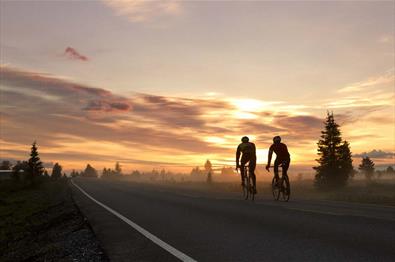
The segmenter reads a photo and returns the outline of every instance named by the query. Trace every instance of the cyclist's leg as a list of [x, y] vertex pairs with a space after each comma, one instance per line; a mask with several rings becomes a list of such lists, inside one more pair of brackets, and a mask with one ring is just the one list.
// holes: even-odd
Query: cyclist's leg
[[287, 172], [289, 168], [290, 164], [290, 159], [286, 159], [288, 160], [284, 160], [282, 163], [282, 176], [287, 175]]
[[240, 170], [241, 182], [244, 187], [244, 169], [245, 165], [247, 162], [246, 160], [242, 158], [241, 161], [240, 166], [241, 164], [240, 169]]
[[274, 162], [274, 169], [273, 167], [274, 171], [274, 175], [278, 181], [279, 178], [278, 171], [278, 169], [280, 164], [280, 160], [279, 162], [277, 158], [276, 159]]
[[249, 173], [251, 178], [253, 182], [253, 186], [256, 194], [256, 178], [255, 174], [256, 162], [256, 158], [255, 160], [254, 158], [249, 161]]
[[[287, 177], [289, 180], [287, 173], [288, 170], [290, 165], [290, 159], [286, 159], [288, 160], [284, 160], [282, 163], [282, 178], [283, 178]], [[289, 192], [289, 188], [287, 185], [287, 189], [286, 193], [289, 194], [290, 190]]]

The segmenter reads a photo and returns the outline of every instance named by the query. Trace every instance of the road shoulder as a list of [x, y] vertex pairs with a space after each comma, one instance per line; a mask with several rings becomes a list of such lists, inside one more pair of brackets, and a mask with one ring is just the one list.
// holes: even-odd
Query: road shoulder
[[127, 224], [100, 206], [95, 203], [81, 192], [76, 187], [72, 186], [73, 199], [89, 222], [93, 230], [101, 243], [102, 246], [111, 261], [134, 261], [138, 260], [151, 261], [177, 261], [177, 259], [156, 245]]

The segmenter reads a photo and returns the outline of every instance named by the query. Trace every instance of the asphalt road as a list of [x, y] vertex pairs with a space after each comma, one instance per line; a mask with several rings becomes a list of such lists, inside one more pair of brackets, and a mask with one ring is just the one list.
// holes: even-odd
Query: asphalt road
[[[202, 191], [185, 190], [166, 187], [131, 183], [102, 181], [98, 179], [76, 179], [75, 183], [97, 200], [134, 222], [165, 242], [197, 261], [395, 261], [395, 208], [339, 202], [295, 200], [287, 203], [275, 202], [269, 198], [269, 192], [263, 192], [254, 203], [240, 199], [239, 194], [229, 193], [215, 194]], [[73, 187], [73, 192], [76, 202], [91, 224], [103, 247], [112, 261], [178, 261], [175, 257], [139, 233], [129, 225], [97, 204]]]

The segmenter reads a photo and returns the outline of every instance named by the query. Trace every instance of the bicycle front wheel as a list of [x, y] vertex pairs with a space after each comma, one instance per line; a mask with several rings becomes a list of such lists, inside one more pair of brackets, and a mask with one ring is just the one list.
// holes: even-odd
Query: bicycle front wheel
[[280, 191], [280, 189], [277, 182], [278, 182], [278, 178], [277, 180], [276, 177], [273, 177], [272, 182], [272, 192], [273, 196], [276, 201], [279, 199]]
[[283, 201], [289, 201], [290, 195], [290, 184], [288, 176], [284, 176], [282, 186], [282, 197]]

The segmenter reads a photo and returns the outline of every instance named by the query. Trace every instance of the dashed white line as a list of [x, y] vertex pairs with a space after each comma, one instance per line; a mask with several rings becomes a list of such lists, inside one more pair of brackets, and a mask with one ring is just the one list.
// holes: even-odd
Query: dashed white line
[[156, 244], [170, 253], [182, 261], [192, 262], [196, 262], [196, 260], [195, 260], [172, 246], [163, 241], [143, 228], [129, 219], [97, 200], [91, 196], [85, 191], [71, 180], [71, 183], [85, 195], [94, 202], [108, 211], [132, 227], [146, 237]]

